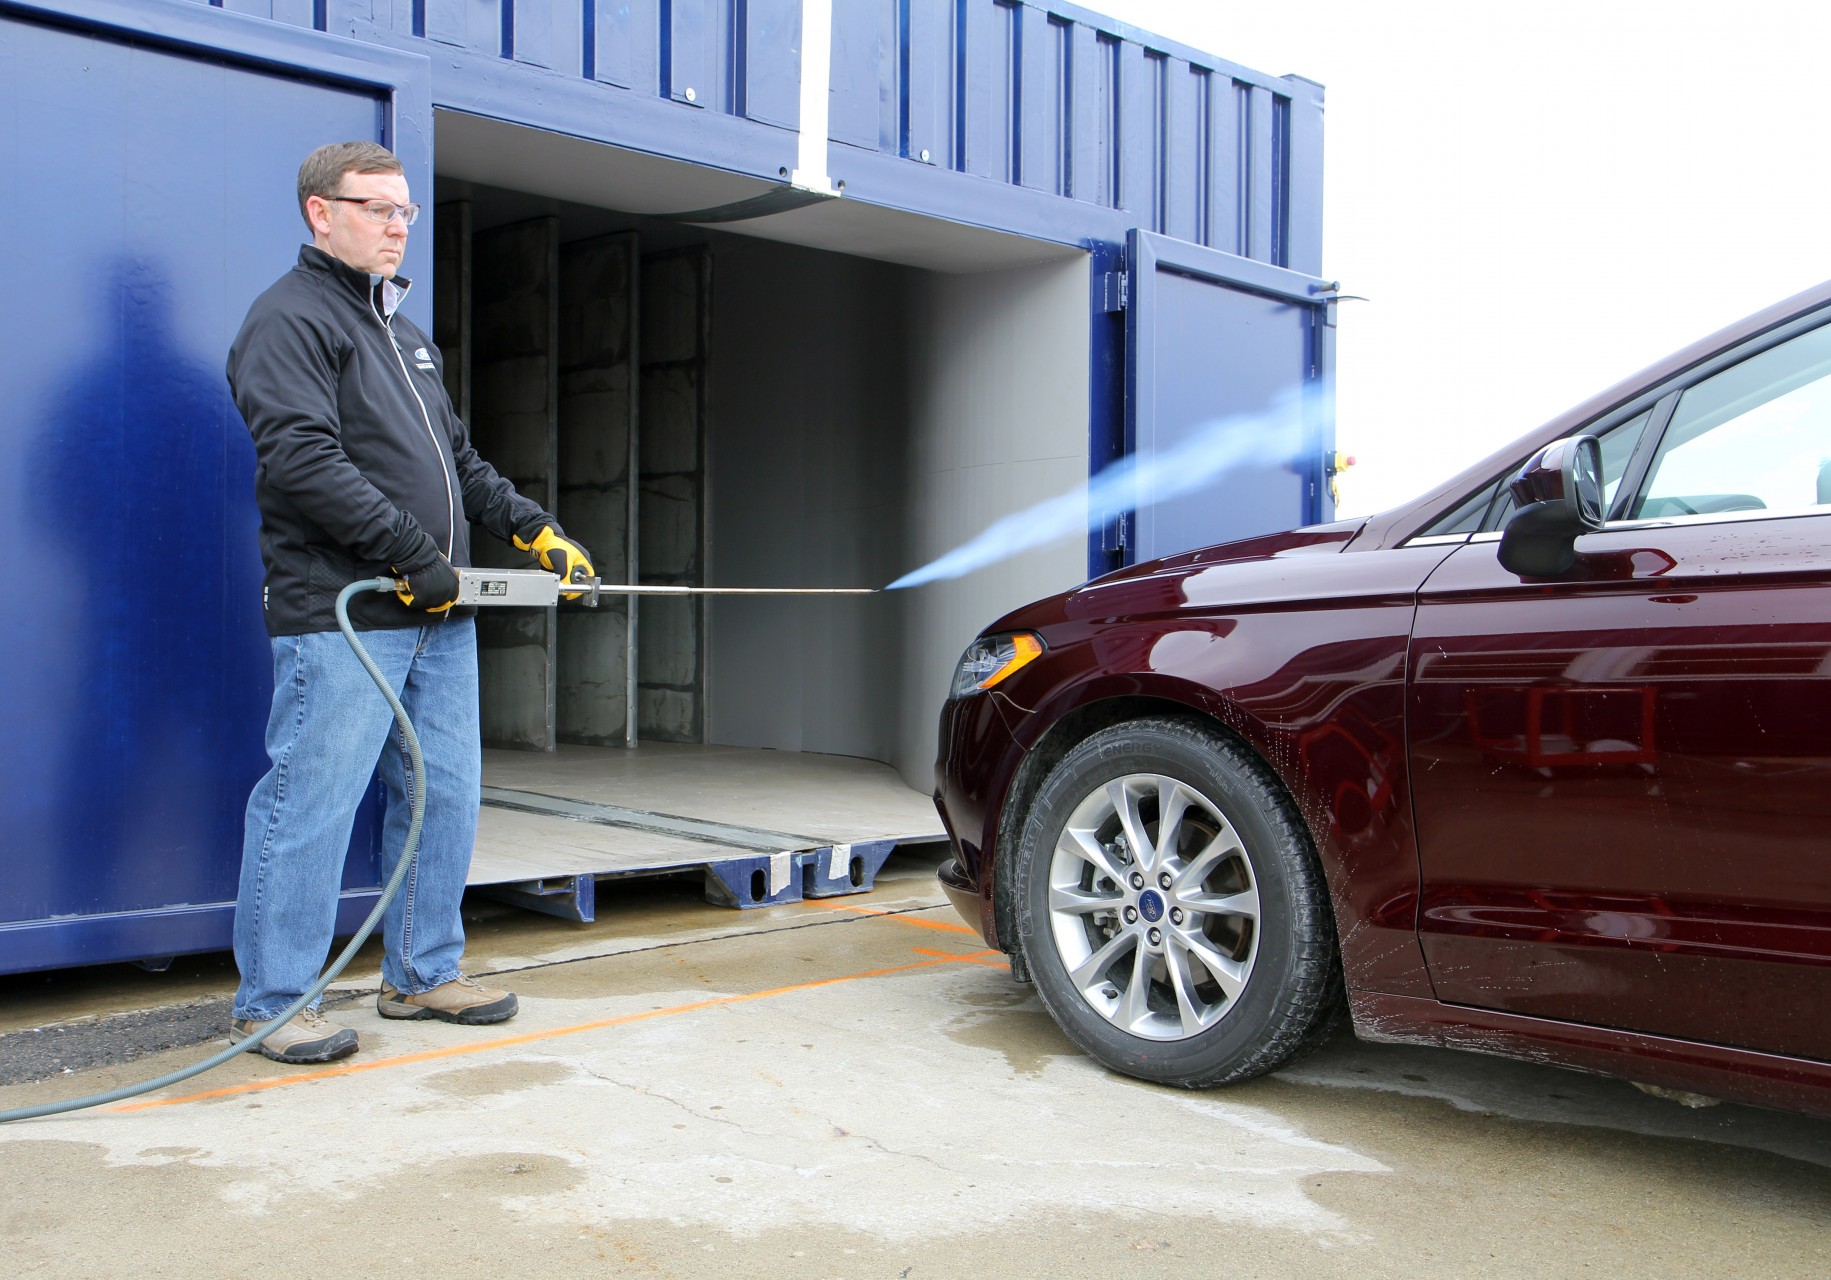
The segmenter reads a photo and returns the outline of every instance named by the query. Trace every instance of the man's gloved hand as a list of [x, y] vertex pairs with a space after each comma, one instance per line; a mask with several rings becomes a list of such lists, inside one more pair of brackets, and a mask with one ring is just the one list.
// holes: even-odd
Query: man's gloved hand
[[405, 605], [431, 613], [441, 613], [450, 609], [456, 600], [460, 586], [457, 572], [428, 535], [420, 551], [408, 561], [394, 566], [395, 573], [406, 582], [406, 589], [397, 589], [396, 595]]
[[[581, 545], [569, 539], [557, 525], [548, 523], [540, 526], [529, 541], [517, 534], [512, 540], [517, 548], [534, 554], [543, 568], [558, 575], [563, 582], [583, 581], [596, 575], [588, 553]], [[565, 599], [577, 599], [581, 593], [561, 593]]]

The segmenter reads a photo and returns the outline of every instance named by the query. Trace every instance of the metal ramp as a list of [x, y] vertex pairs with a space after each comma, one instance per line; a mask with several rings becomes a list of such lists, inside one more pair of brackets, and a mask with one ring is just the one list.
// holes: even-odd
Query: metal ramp
[[553, 753], [485, 750], [483, 803], [468, 884], [490, 897], [580, 922], [594, 919], [598, 884], [615, 878], [700, 871], [709, 902], [746, 908], [866, 891], [897, 846], [945, 840], [930, 798], [907, 787], [890, 767], [874, 761], [814, 754], [672, 744], [644, 744], [635, 750], [563, 746]]

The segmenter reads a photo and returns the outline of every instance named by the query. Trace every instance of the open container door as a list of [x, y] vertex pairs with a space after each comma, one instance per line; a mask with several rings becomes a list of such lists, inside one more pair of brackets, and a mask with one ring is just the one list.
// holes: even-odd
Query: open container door
[[[1192, 549], [1333, 518], [1324, 457], [1333, 449], [1333, 306], [1335, 285], [1300, 273], [1141, 230], [1128, 232], [1125, 296], [1118, 300], [1126, 316], [1125, 445], [1138, 465], [1134, 510], [1120, 538], [1128, 564]], [[1178, 482], [1195, 474], [1186, 464], [1154, 476], [1152, 463], [1168, 457], [1224, 469], [1181, 493]]]
[[[430, 190], [426, 60], [194, 6], [89, 0], [56, 13], [0, 0], [0, 167], [15, 180], [0, 208], [0, 339], [6, 392], [0, 399], [0, 520], [24, 539], [0, 622], [0, 808], [7, 871], [0, 889], [0, 972], [166, 957], [229, 945], [248, 792], [267, 765], [261, 742], [272, 685], [252, 492], [255, 455], [224, 378], [224, 356], [252, 299], [290, 266], [306, 232], [293, 194], [298, 164], [326, 142], [365, 137], [393, 145], [419, 189]], [[339, 917], [340, 929], [359, 921], [377, 887], [374, 803], [356, 826]]]

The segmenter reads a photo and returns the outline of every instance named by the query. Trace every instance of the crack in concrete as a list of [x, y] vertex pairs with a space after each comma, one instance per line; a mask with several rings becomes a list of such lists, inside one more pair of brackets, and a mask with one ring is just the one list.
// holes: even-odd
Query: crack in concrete
[[654, 1089], [620, 1079], [595, 1069], [581, 1062], [576, 1064], [587, 1074], [605, 1083], [671, 1104], [695, 1118], [732, 1127], [744, 1132], [749, 1132], [748, 1127], [739, 1121], [728, 1117], [709, 1114], [698, 1110], [682, 1100]]
[[[580, 1062], [579, 1067], [587, 1074], [605, 1083], [671, 1104], [695, 1118], [732, 1127], [748, 1134], [752, 1130], [741, 1121], [700, 1111], [680, 1099], [651, 1088], [619, 1079]], [[926, 1155], [891, 1148], [878, 1138], [848, 1130], [826, 1117], [822, 1117], [830, 1131], [846, 1138], [857, 1138], [869, 1148], [892, 1158], [920, 1161], [942, 1172], [953, 1172], [952, 1168]]]
[[919, 1161], [944, 1173], [952, 1173], [957, 1172], [949, 1166], [931, 1157], [912, 1152], [900, 1151], [887, 1146], [879, 1139], [863, 1134], [851, 1134], [846, 1136], [857, 1136], [870, 1148], [895, 1158]]

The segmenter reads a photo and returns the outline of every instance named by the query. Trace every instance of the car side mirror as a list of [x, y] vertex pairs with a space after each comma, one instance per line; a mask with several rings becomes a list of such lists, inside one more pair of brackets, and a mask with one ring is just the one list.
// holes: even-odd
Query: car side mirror
[[1517, 508], [1504, 527], [1498, 555], [1501, 566], [1522, 577], [1553, 577], [1568, 571], [1575, 560], [1574, 542], [1579, 535], [1601, 529], [1605, 519], [1600, 444], [1595, 436], [1586, 434], [1557, 441], [1537, 453], [1508, 483]]

